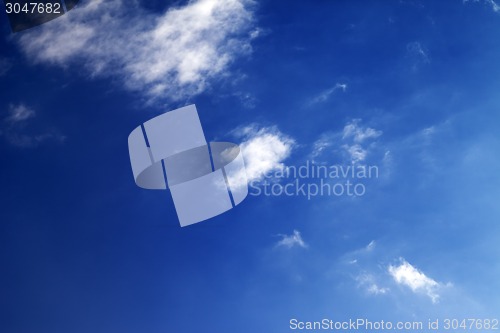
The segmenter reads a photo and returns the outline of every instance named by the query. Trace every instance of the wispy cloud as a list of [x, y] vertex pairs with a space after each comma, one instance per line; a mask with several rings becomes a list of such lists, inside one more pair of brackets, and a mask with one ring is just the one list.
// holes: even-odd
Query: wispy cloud
[[354, 164], [359, 163], [365, 161], [369, 151], [370, 144], [365, 144], [365, 142], [375, 139], [382, 135], [382, 131], [376, 130], [372, 128], [361, 125], [361, 119], [355, 119], [351, 121], [351, 122], [344, 126], [342, 138], [346, 143], [342, 146], [349, 157]]
[[353, 251], [347, 253], [343, 256], [344, 260], [343, 261], [348, 263], [349, 264], [356, 264], [361, 260], [365, 259], [368, 257], [370, 257], [375, 250], [378, 243], [374, 240], [372, 240], [365, 246], [357, 249]]
[[5, 120], [10, 123], [15, 123], [22, 122], [30, 118], [35, 117], [36, 113], [33, 109], [29, 108], [23, 104], [13, 105], [11, 104], [8, 111], [9, 115]]
[[375, 240], [372, 240], [365, 248], [366, 251], [369, 252], [373, 251], [375, 249], [376, 245], [376, 244]]
[[420, 66], [425, 65], [430, 63], [430, 59], [428, 50], [419, 42], [417, 41], [413, 41], [415, 42], [411, 42], [406, 45], [407, 54], [410, 59], [412, 63], [412, 68], [413, 70], [417, 70]]
[[402, 258], [401, 257], [399, 265], [389, 265], [388, 271], [396, 283], [410, 288], [413, 292], [427, 295], [431, 299], [433, 303], [437, 303], [440, 297], [439, 292], [444, 285], [436, 281], [429, 277]]
[[[496, 12], [500, 12], [500, 5], [499, 5], [493, 0], [483, 0], [484, 3], [490, 5], [493, 11]], [[463, 0], [463, 3], [472, 2], [480, 2], [480, 0], [472, 0], [474, 1], [468, 0]]]
[[295, 247], [306, 248], [309, 246], [303, 240], [300, 232], [294, 229], [293, 234], [289, 235], [279, 235], [283, 238], [281, 240], [277, 242], [276, 247], [283, 247], [289, 249]]
[[361, 119], [354, 119], [346, 125], [343, 130], [343, 139], [352, 138], [355, 143], [361, 143], [368, 139], [373, 139], [378, 137], [382, 135], [382, 131], [376, 130], [372, 128], [368, 127], [361, 126]]
[[379, 286], [378, 282], [376, 282], [376, 278], [371, 274], [367, 273], [362, 273], [355, 278], [358, 284], [358, 287], [364, 289], [368, 294], [375, 295], [379, 295], [388, 293], [391, 290], [388, 288]]
[[294, 139], [289, 136], [282, 133], [275, 127], [261, 127], [255, 124], [233, 130], [232, 134], [243, 140], [240, 146], [242, 150], [246, 168], [246, 174], [249, 182], [262, 180], [266, 174], [274, 170], [279, 170], [285, 167], [283, 161], [290, 155], [295, 144]]
[[343, 153], [349, 162], [354, 163], [360, 163], [366, 160], [375, 139], [381, 136], [384, 132], [362, 125], [361, 119], [353, 119], [346, 124], [340, 133], [323, 133], [320, 138], [313, 143], [313, 147], [310, 158], [315, 159], [323, 154], [329, 148], [333, 149], [337, 146], [341, 147]]
[[345, 83], [336, 83], [334, 86], [322, 92], [318, 95], [311, 99], [308, 104], [312, 105], [325, 102], [326, 101], [330, 98], [332, 94], [338, 90], [345, 92], [347, 88], [347, 84]]
[[191, 1], [185, 6], [172, 8], [161, 15], [153, 14], [142, 9], [134, 2], [125, 2], [121, 0], [97, 0], [82, 3], [78, 8], [55, 20], [27, 32], [20, 37], [19, 42], [25, 53], [36, 62], [57, 65], [65, 67], [82, 65], [91, 76], [113, 76], [121, 79], [126, 88], [143, 93], [150, 99], [182, 100], [204, 91], [212, 80], [226, 76], [230, 63], [243, 54], [248, 54], [251, 50], [250, 41], [258, 35], [257, 30], [252, 31], [253, 19], [252, 2], [248, 0], [203, 0]]
[[337, 136], [332, 133], [323, 133], [320, 138], [316, 140], [313, 144], [312, 151], [310, 155], [310, 157], [314, 160], [320, 156], [335, 144], [337, 139], [336, 138]]
[[499, 5], [493, 0], [485, 0], [487, 3], [491, 5], [492, 9], [496, 12], [500, 12], [500, 5]]
[[45, 129], [41, 130], [34, 127], [32, 120], [37, 114], [33, 109], [22, 103], [17, 105], [11, 104], [9, 107], [8, 112], [8, 116], [3, 119], [3, 122], [0, 127], [0, 137], [2, 137], [11, 145], [22, 148], [32, 148], [51, 141], [61, 143], [65, 141], [66, 137], [53, 128]]
[[4, 75], [9, 71], [12, 66], [11, 62], [7, 59], [3, 57], [0, 57], [0, 77]]

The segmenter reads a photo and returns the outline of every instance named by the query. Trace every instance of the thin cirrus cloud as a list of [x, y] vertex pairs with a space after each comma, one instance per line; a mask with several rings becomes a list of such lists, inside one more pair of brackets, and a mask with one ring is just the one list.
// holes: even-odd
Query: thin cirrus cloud
[[344, 126], [342, 138], [344, 139], [351, 138], [356, 143], [361, 143], [369, 139], [373, 139], [378, 137], [382, 135], [382, 131], [376, 130], [372, 128], [368, 127], [361, 126], [361, 119], [355, 119], [350, 122]]
[[2, 57], [0, 57], [0, 77], [4, 75], [9, 71], [12, 66], [11, 62], [6, 58]]
[[342, 146], [353, 164], [364, 162], [366, 159], [371, 147], [371, 141], [372, 141], [382, 135], [382, 131], [376, 130], [372, 128], [361, 125], [361, 119], [355, 119], [345, 125], [342, 134], [342, 139], [346, 142]]
[[311, 154], [311, 158], [314, 159], [320, 158], [322, 155], [331, 150], [336, 150], [339, 146], [341, 149], [341, 153], [346, 161], [351, 163], [358, 164], [364, 162], [372, 150], [376, 140], [383, 134], [383, 132], [364, 125], [362, 123], [362, 119], [353, 119], [344, 126], [341, 132], [333, 133], [323, 133], [320, 138], [313, 143], [313, 148]]
[[332, 94], [338, 90], [340, 90], [343, 92], [345, 92], [347, 88], [347, 84], [345, 83], [336, 83], [334, 86], [322, 92], [318, 95], [311, 99], [308, 104], [310, 106], [312, 105], [326, 102], [331, 96]]
[[20, 102], [20, 104], [11, 104], [8, 109], [8, 116], [4, 118], [0, 126], [0, 137], [6, 140], [11, 145], [20, 148], [33, 148], [45, 143], [50, 142], [62, 143], [65, 141], [66, 137], [53, 128], [45, 129], [36, 128], [36, 124], [31, 121], [38, 114], [31, 108]]
[[227, 74], [230, 63], [240, 56], [251, 52], [250, 42], [257, 35], [253, 29], [253, 2], [249, 0], [203, 0], [191, 1], [186, 6], [171, 8], [161, 15], [147, 12], [136, 4], [119, 0], [96, 0], [82, 3], [78, 8], [59, 18], [29, 31], [18, 38], [22, 49], [28, 57], [36, 63], [46, 63], [63, 67], [82, 65], [91, 76], [110, 77], [119, 77], [126, 88], [143, 93], [149, 99], [181, 100], [202, 92], [206, 89], [211, 81]]
[[[490, 5], [493, 11], [499, 13], [500, 11], [500, 5], [496, 2], [493, 0], [483, 0], [484, 3]], [[463, 3], [472, 2], [480, 2], [480, 0], [463, 0]]]
[[412, 64], [412, 71], [416, 71], [422, 66], [430, 64], [429, 52], [419, 41], [415, 41], [407, 44], [406, 46], [407, 54]]
[[440, 298], [439, 292], [444, 286], [448, 286], [448, 284], [442, 284], [429, 277], [406, 261], [405, 259], [401, 258], [399, 264], [395, 265], [389, 265], [388, 270], [389, 273], [397, 284], [410, 288], [415, 293], [423, 294], [429, 297], [433, 303], [437, 303]]
[[17, 123], [22, 122], [30, 118], [34, 118], [36, 114], [34, 110], [30, 108], [23, 104], [21, 104], [15, 105], [11, 104], [8, 111], [9, 115], [4, 119], [8, 122], [12, 124], [13, 123]]
[[296, 247], [303, 248], [307, 248], [308, 244], [304, 241], [301, 234], [298, 230], [294, 230], [292, 234], [290, 235], [279, 235], [283, 238], [276, 243], [276, 247], [282, 247], [288, 249], [290, 249]]
[[391, 290], [388, 288], [379, 286], [377, 282], [375, 277], [371, 274], [367, 273], [362, 273], [355, 278], [358, 284], [358, 287], [364, 289], [368, 294], [373, 295], [382, 295], [387, 293]]
[[343, 256], [341, 261], [344, 266], [344, 269], [349, 272], [349, 278], [354, 280], [357, 289], [371, 296], [378, 296], [387, 294], [391, 291], [389, 287], [383, 285], [387, 284], [384, 277], [385, 274], [381, 274], [379, 265], [374, 265], [375, 259], [381, 253], [377, 253], [377, 243], [375, 240], [371, 240], [368, 244], [364, 246], [347, 253]]
[[486, 2], [486, 3], [490, 4], [493, 10], [493, 11], [498, 12], [500, 12], [500, 5], [499, 5], [493, 0], [485, 0]]

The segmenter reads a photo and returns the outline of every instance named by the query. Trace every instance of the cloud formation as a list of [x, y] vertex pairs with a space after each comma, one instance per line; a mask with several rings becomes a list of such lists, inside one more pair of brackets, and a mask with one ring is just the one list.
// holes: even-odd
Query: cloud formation
[[500, 5], [499, 5], [493, 0], [485, 0], [486, 2], [486, 3], [490, 4], [493, 10], [493, 11], [498, 12], [500, 12]]
[[9, 107], [8, 112], [8, 116], [3, 119], [3, 122], [0, 126], [0, 137], [2, 137], [11, 145], [21, 148], [33, 148], [50, 141], [61, 143], [65, 141], [66, 137], [62, 135], [55, 129], [37, 129], [31, 121], [37, 114], [33, 109], [22, 103], [16, 105], [12, 104]]
[[381, 287], [377, 284], [375, 277], [371, 274], [367, 273], [363, 273], [359, 275], [354, 279], [357, 281], [359, 287], [365, 290], [368, 294], [373, 295], [379, 295], [388, 293], [390, 291], [389, 288]]
[[344, 155], [345, 162], [354, 163], [356, 164], [364, 162], [369, 154], [375, 140], [383, 134], [383, 132], [363, 125], [361, 119], [353, 119], [346, 124], [340, 132], [332, 133], [323, 133], [318, 140], [313, 143], [313, 148], [310, 155], [313, 160], [319, 157], [326, 152], [329, 147], [333, 150], [337, 147], [341, 147], [341, 154]]
[[[485, 3], [489, 5], [490, 5], [493, 11], [499, 13], [500, 11], [500, 5], [498, 4], [493, 0], [484, 0], [484, 4]], [[468, 2], [472, 0], [463, 0], [463, 3], [467, 3]], [[480, 0], [473, 0], [473, 2], [480, 2]]]
[[6, 58], [2, 57], [0, 57], [0, 77], [4, 75], [9, 71], [12, 66], [11, 62]]
[[430, 64], [429, 51], [418, 41], [407, 43], [406, 47], [407, 55], [411, 63], [412, 71], [416, 71], [422, 66]]
[[342, 138], [345, 139], [351, 138], [356, 143], [361, 143], [369, 139], [373, 139], [378, 137], [382, 135], [382, 131], [376, 130], [372, 128], [368, 127], [364, 127], [360, 125], [362, 119], [355, 119], [350, 122], [344, 127], [343, 132]]
[[310, 100], [309, 105], [318, 104], [318, 103], [322, 103], [328, 100], [333, 93], [338, 90], [343, 90], [341, 91], [345, 92], [347, 88], [347, 84], [345, 83], [337, 83], [332, 87], [324, 91]]
[[188, 98], [207, 89], [209, 82], [226, 75], [231, 62], [241, 55], [251, 52], [250, 40], [259, 34], [252, 33], [253, 16], [251, 0], [202, 0], [192, 1], [182, 7], [171, 8], [162, 15], [158, 15], [147, 12], [135, 3], [118, 0], [98, 0], [84, 2], [76, 9], [59, 18], [27, 32], [20, 37], [19, 42], [26, 55], [36, 63], [45, 63], [65, 67], [82, 65], [91, 76], [105, 76], [118, 77], [128, 89], [144, 93], [148, 99], [166, 99], [175, 101]]
[[248, 182], [259, 181], [263, 179], [265, 175], [273, 171], [285, 168], [283, 161], [289, 157], [295, 144], [294, 139], [282, 133], [275, 127], [261, 127], [254, 124], [248, 126], [236, 129], [231, 133], [243, 140], [240, 146], [242, 150], [245, 163]]
[[376, 130], [372, 128], [363, 126], [361, 124], [361, 119], [355, 119], [345, 125], [342, 134], [342, 138], [345, 143], [342, 146], [344, 150], [347, 154], [353, 164], [364, 162], [369, 152], [370, 144], [366, 142], [377, 138], [382, 135], [382, 131]]
[[35, 111], [30, 108], [29, 108], [23, 104], [13, 105], [11, 104], [8, 111], [9, 115], [5, 120], [10, 123], [16, 123], [24, 121], [30, 118], [35, 117], [36, 114]]
[[283, 238], [276, 244], [276, 247], [283, 247], [289, 249], [294, 247], [307, 248], [308, 246], [303, 240], [300, 232], [294, 229], [293, 234], [289, 235], [279, 235]]
[[440, 297], [439, 292], [443, 285], [441, 284], [425, 275], [425, 274], [413, 266], [401, 257], [399, 265], [391, 265], [388, 267], [388, 271], [396, 283], [410, 288], [413, 292], [427, 295], [431, 299], [433, 303], [437, 303]]

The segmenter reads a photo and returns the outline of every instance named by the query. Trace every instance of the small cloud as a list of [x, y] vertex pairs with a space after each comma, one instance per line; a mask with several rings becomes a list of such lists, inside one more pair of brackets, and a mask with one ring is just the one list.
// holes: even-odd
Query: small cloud
[[372, 128], [363, 126], [361, 124], [361, 119], [355, 119], [345, 125], [342, 133], [342, 138], [345, 143], [342, 147], [347, 154], [352, 163], [356, 164], [363, 162], [366, 158], [369, 152], [370, 145], [365, 144], [366, 141], [373, 140], [377, 138], [382, 135], [382, 131], [376, 130]]
[[347, 144], [342, 146], [348, 154], [352, 163], [356, 164], [365, 160], [367, 155], [367, 150], [363, 148], [362, 147], [362, 146], [358, 144], [348, 145]]
[[427, 295], [431, 299], [433, 303], [437, 303], [440, 297], [439, 292], [443, 285], [429, 277], [402, 258], [401, 257], [399, 265], [391, 265], [388, 267], [388, 271], [396, 283], [410, 288], [414, 293], [419, 293]]
[[313, 143], [312, 151], [310, 155], [312, 159], [316, 159], [324, 153], [330, 147], [335, 148], [335, 143], [338, 143], [337, 148], [341, 148], [342, 152], [350, 163], [356, 164], [365, 161], [371, 150], [373, 148], [374, 140], [381, 136], [383, 132], [367, 126], [363, 126], [361, 119], [353, 119], [345, 125], [341, 132], [333, 133], [323, 133], [320, 138]]
[[11, 62], [7, 59], [2, 57], [0, 57], [0, 77], [4, 75], [9, 71], [12, 66]]
[[10, 123], [16, 123], [24, 121], [33, 117], [35, 117], [35, 111], [25, 106], [24, 104], [14, 105], [11, 104], [8, 111], [10, 115], [4, 120]]
[[283, 238], [276, 244], [276, 247], [284, 247], [288, 249], [295, 247], [307, 248], [308, 246], [303, 240], [300, 232], [294, 229], [293, 234], [289, 235], [279, 235]]
[[366, 251], [369, 252], [373, 251], [376, 245], [376, 243], [373, 239], [365, 248]]
[[243, 142], [240, 144], [245, 162], [246, 172], [248, 182], [259, 181], [263, 179], [265, 175], [274, 170], [282, 170], [285, 166], [283, 161], [290, 156], [292, 150], [295, 144], [294, 139], [282, 133], [275, 127], [260, 127], [255, 124], [233, 130], [232, 134], [243, 139]]
[[321, 155], [326, 149], [332, 147], [333, 143], [334, 143], [334, 139], [331, 135], [323, 134], [320, 139], [316, 140], [313, 144], [313, 148], [311, 154], [310, 154], [312, 159], [314, 159]]
[[247, 92], [237, 92], [232, 95], [239, 99], [242, 106], [248, 109], [253, 109], [256, 107], [257, 103], [257, 99], [251, 94]]
[[486, 2], [486, 3], [490, 4], [493, 10], [493, 11], [498, 12], [500, 12], [500, 5], [499, 5], [493, 0], [485, 0]]
[[338, 90], [343, 90], [341, 91], [345, 92], [347, 88], [347, 84], [343, 83], [337, 83], [332, 87], [324, 91], [317, 96], [311, 99], [311, 100], [308, 105], [319, 104], [317, 103], [322, 103], [328, 100], [333, 93]]
[[[49, 142], [53, 142], [61, 144], [66, 140], [66, 137], [55, 131], [51, 131], [40, 134], [34, 135], [16, 132], [6, 132], [5, 136], [8, 142], [13, 146], [21, 148], [34, 148], [38, 146]], [[4, 133], [0, 133], [0, 137], [1, 135]]]
[[[499, 5], [493, 0], [484, 0], [484, 3], [491, 6], [492, 10], [497, 13], [500, 12], [500, 5]], [[463, 0], [463, 2], [464, 4], [471, 1], [472, 0]], [[474, 0], [471, 2], [480, 2], [480, 0]]]
[[415, 42], [411, 42], [406, 45], [407, 54], [412, 62], [413, 62], [412, 68], [413, 70], [417, 70], [420, 65], [425, 65], [430, 63], [430, 59], [428, 53], [429, 53], [426, 49], [420, 42], [416, 41]]
[[371, 256], [372, 252], [374, 252], [376, 247], [376, 241], [372, 240], [365, 246], [354, 250], [345, 254], [344, 257], [345, 262], [346, 262], [351, 265], [356, 264], [361, 261], [361, 262], [366, 258]]
[[364, 127], [360, 125], [362, 119], [354, 119], [344, 127], [343, 132], [343, 139], [352, 138], [355, 143], [361, 143], [368, 139], [373, 139], [378, 137], [382, 135], [382, 131], [379, 131], [369, 127]]
[[38, 146], [47, 142], [52, 142], [63, 143], [66, 139], [65, 135], [60, 134], [58, 130], [52, 128], [41, 130], [36, 127], [36, 123], [34, 124], [31, 120], [36, 116], [36, 112], [31, 108], [22, 103], [17, 105], [10, 104], [8, 111], [9, 115], [5, 118], [0, 128], [0, 137], [3, 137], [7, 142], [13, 146], [21, 148], [33, 148]]
[[364, 289], [368, 294], [373, 295], [381, 295], [385, 294], [391, 290], [389, 288], [381, 287], [377, 284], [375, 277], [371, 274], [366, 273], [362, 273], [355, 278], [358, 284], [358, 287]]

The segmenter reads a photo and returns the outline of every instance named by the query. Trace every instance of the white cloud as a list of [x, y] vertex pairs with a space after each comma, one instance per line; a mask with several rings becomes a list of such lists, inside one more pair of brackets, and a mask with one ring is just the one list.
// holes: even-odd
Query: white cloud
[[373, 255], [373, 251], [374, 252], [377, 245], [377, 243], [374, 239], [365, 246], [357, 249], [353, 251], [347, 253], [343, 256], [344, 258], [344, 262], [345, 262], [351, 265], [357, 264], [360, 262], [362, 262]]
[[172, 100], [181, 100], [204, 91], [212, 80], [226, 75], [230, 63], [238, 56], [251, 52], [250, 41], [259, 34], [251, 29], [253, 18], [252, 0], [203, 0], [191, 1], [185, 6], [172, 8], [161, 15], [155, 15], [140, 8], [136, 3], [119, 0], [95, 0], [81, 3], [78, 8], [59, 18], [27, 32], [20, 37], [19, 42], [25, 53], [36, 62], [53, 64], [65, 67], [82, 64], [91, 76], [118, 76], [128, 89], [145, 93], [150, 99], [161, 98]]
[[429, 52], [420, 42], [416, 41], [415, 42], [411, 42], [406, 45], [407, 53], [407, 54], [412, 62], [412, 68], [415, 72], [421, 65], [425, 65], [430, 63]]
[[365, 248], [366, 251], [369, 252], [373, 251], [375, 249], [376, 245], [376, 244], [375, 240], [372, 240]]
[[362, 146], [358, 144], [348, 145], [347, 144], [342, 146], [348, 154], [352, 162], [356, 164], [365, 160], [367, 155], [367, 150], [362, 147]]
[[8, 116], [4, 118], [3, 123], [0, 128], [0, 137], [2, 137], [11, 145], [22, 148], [33, 148], [50, 141], [59, 143], [63, 143], [66, 138], [64, 135], [60, 134], [58, 130], [53, 128], [45, 129], [39, 129], [31, 120], [36, 116], [36, 112], [31, 108], [22, 103], [17, 105], [10, 104], [8, 111]]
[[260, 128], [256, 125], [251, 125], [232, 131], [235, 136], [243, 138], [243, 142], [240, 144], [245, 162], [246, 172], [247, 178], [249, 182], [262, 180], [266, 174], [272, 171], [282, 169], [286, 166], [282, 163], [290, 154], [293, 148], [295, 141], [290, 137], [282, 133], [275, 127], [264, 127]]
[[492, 9], [496, 12], [500, 12], [500, 6], [493, 0], [484, 0], [491, 5]]
[[320, 138], [316, 140], [313, 144], [312, 151], [310, 155], [311, 159], [315, 159], [324, 153], [327, 148], [331, 148], [334, 144], [336, 140], [337, 139], [335, 135], [330, 133], [323, 133]]
[[24, 121], [35, 116], [36, 115], [35, 111], [30, 108], [26, 107], [24, 104], [14, 105], [11, 104], [8, 111], [9, 115], [5, 120], [10, 123], [16, 123]]
[[[499, 5], [493, 0], [484, 0], [484, 3], [489, 4], [492, 8], [494, 12], [500, 12], [500, 5]], [[469, 2], [471, 0], [463, 0], [463, 3]], [[479, 0], [475, 0], [472, 2], [479, 2]]]
[[370, 274], [366, 273], [362, 273], [356, 277], [356, 280], [358, 284], [358, 287], [363, 288], [368, 294], [377, 295], [385, 294], [389, 292], [389, 288], [381, 287], [378, 285], [374, 276]]
[[324, 91], [317, 96], [311, 99], [311, 100], [308, 105], [319, 104], [317, 103], [322, 103], [328, 100], [333, 93], [338, 90], [343, 90], [341, 91], [345, 92], [347, 88], [347, 84], [345, 83], [337, 83], [332, 87]]
[[0, 77], [4, 75], [9, 71], [12, 66], [11, 62], [6, 58], [2, 57], [0, 57]]
[[360, 125], [361, 119], [354, 119], [346, 125], [343, 130], [343, 139], [352, 138], [355, 143], [361, 143], [368, 139], [373, 139], [378, 137], [382, 135], [382, 131], [379, 131], [369, 127], [364, 127]]
[[373, 147], [374, 140], [381, 136], [383, 132], [361, 124], [361, 119], [353, 119], [346, 124], [340, 132], [334, 133], [323, 133], [318, 140], [313, 143], [313, 147], [310, 156], [313, 160], [322, 155], [328, 148], [335, 148], [335, 143], [338, 143], [338, 147], [342, 148], [342, 152], [349, 163], [361, 163], [366, 159]]
[[21, 148], [34, 148], [46, 143], [50, 142], [62, 144], [66, 139], [66, 137], [58, 132], [53, 130], [39, 134], [28, 134], [20, 132], [14, 131], [0, 131], [0, 136], [5, 136], [6, 140], [13, 146]]
[[293, 234], [289, 235], [279, 235], [283, 238], [275, 245], [278, 247], [284, 247], [289, 249], [295, 247], [307, 248], [308, 246], [303, 240], [300, 232], [294, 229]]
[[372, 128], [363, 126], [361, 124], [361, 119], [355, 119], [350, 122], [344, 126], [342, 134], [342, 138], [346, 143], [342, 146], [350, 159], [352, 163], [359, 163], [363, 162], [366, 158], [369, 152], [369, 145], [363, 144], [367, 141], [373, 140], [377, 138], [382, 135], [382, 131], [376, 130]]
[[425, 274], [413, 266], [405, 260], [401, 258], [400, 264], [395, 266], [391, 265], [388, 267], [388, 271], [396, 283], [410, 288], [413, 292], [425, 294], [431, 299], [433, 303], [437, 303], [440, 297], [439, 292], [443, 285], [425, 275]]

